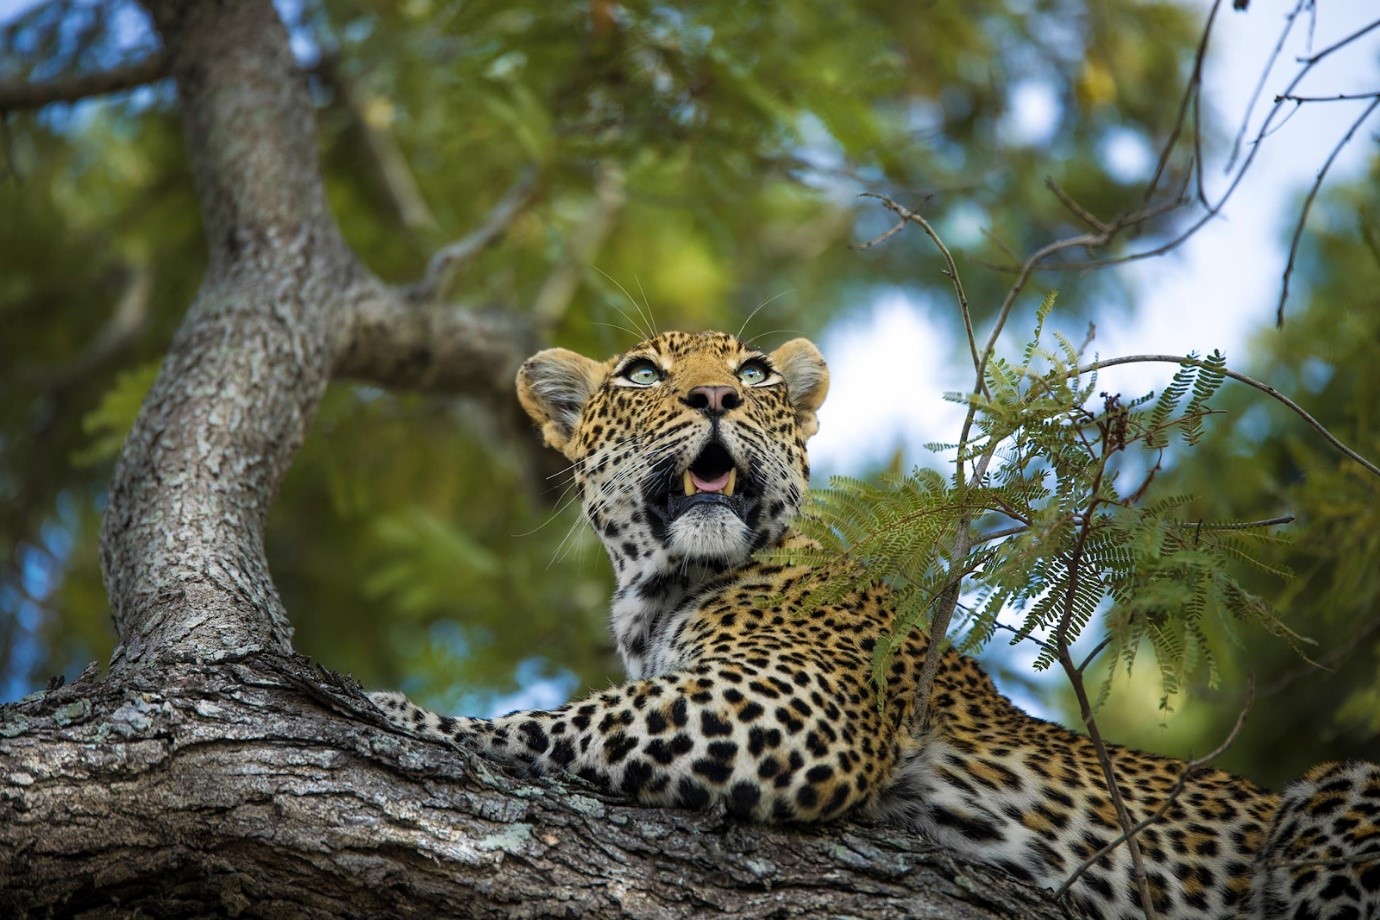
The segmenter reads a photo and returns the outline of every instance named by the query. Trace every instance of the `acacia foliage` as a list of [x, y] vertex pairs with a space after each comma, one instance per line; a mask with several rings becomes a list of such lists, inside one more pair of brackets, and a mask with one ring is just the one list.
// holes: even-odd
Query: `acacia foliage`
[[[875, 579], [890, 584], [897, 608], [891, 640], [876, 647], [873, 676], [881, 686], [893, 656], [911, 630], [928, 630], [957, 583], [963, 586], [953, 638], [962, 652], [976, 652], [1003, 630], [1013, 643], [1035, 642], [1037, 671], [1053, 666], [1091, 626], [1100, 634], [1093, 648], [1129, 672], [1144, 649], [1151, 651], [1159, 669], [1163, 706], [1200, 672], [1214, 688], [1221, 680], [1209, 633], [1256, 626], [1295, 645], [1299, 639], [1262, 597], [1243, 586], [1234, 567], [1241, 562], [1283, 579], [1289, 572], [1266, 561], [1261, 548], [1283, 541], [1269, 526], [1234, 520], [1206, 520], [1185, 515], [1191, 495], [1159, 494], [1156, 484], [1168, 450], [1186, 451], [1198, 444], [1225, 374], [1222, 354], [1186, 357], [1164, 390], [1129, 399], [1098, 390], [1097, 373], [1085, 371], [1079, 347], [1057, 331], [1045, 342], [1045, 323], [1056, 299], [1052, 293], [1039, 306], [1033, 335], [1017, 358], [996, 357], [985, 365], [982, 387], [948, 397], [972, 407], [974, 426], [963, 440], [931, 447], [952, 454], [959, 468], [949, 477], [926, 467], [876, 483], [836, 476], [827, 489], [816, 490], [799, 528], [819, 546], [782, 552], [782, 558], [833, 571], [812, 602], [827, 603]], [[1101, 691], [1105, 698], [1114, 671], [1108, 667]], [[959, 530], [971, 531], [968, 540], [955, 542]], [[954, 546], [972, 548], [956, 558]]]

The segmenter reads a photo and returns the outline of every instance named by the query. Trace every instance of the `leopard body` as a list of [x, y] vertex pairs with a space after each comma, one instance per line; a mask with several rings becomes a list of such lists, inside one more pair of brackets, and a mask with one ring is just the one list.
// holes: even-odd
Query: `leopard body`
[[[650, 805], [700, 807], [719, 802], [733, 815], [760, 822], [817, 822], [848, 815], [903, 822], [967, 858], [993, 864], [1035, 885], [1057, 890], [1082, 866], [1066, 895], [1094, 917], [1143, 917], [1129, 849], [1113, 845], [1122, 831], [1096, 750], [1087, 737], [1023, 712], [1004, 697], [974, 660], [945, 650], [922, 722], [915, 697], [929, 639], [917, 630], [903, 639], [881, 684], [873, 679], [874, 650], [892, 639], [895, 606], [887, 587], [873, 583], [827, 603], [812, 603], [825, 575], [769, 551], [803, 546], [789, 528], [806, 492], [809, 473], [805, 442], [814, 433], [829, 374], [815, 346], [799, 338], [766, 355], [726, 333], [661, 333], [606, 363], [554, 348], [530, 358], [518, 376], [519, 397], [551, 445], [570, 458], [586, 516], [606, 545], [617, 579], [610, 624], [630, 680], [559, 708], [486, 719], [438, 716], [391, 692], [371, 695], [388, 717], [406, 731], [471, 746], [496, 759], [570, 773]], [[1380, 768], [1370, 764], [1323, 765], [1281, 796], [1219, 769], [1186, 770], [1181, 762], [1112, 745], [1110, 760], [1131, 821], [1149, 823], [1136, 835], [1156, 913], [1167, 920], [1210, 917], [1380, 917]]]

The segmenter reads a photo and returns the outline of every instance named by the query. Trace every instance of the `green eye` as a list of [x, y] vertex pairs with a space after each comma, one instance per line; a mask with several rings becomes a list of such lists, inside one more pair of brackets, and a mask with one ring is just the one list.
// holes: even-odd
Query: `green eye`
[[769, 371], [761, 362], [753, 360], [747, 362], [738, 369], [738, 378], [747, 385], [756, 385], [765, 381], [770, 375]]
[[623, 373], [622, 377], [639, 386], [650, 386], [662, 380], [662, 373], [659, 367], [649, 360], [644, 359], [635, 362], [628, 366]]

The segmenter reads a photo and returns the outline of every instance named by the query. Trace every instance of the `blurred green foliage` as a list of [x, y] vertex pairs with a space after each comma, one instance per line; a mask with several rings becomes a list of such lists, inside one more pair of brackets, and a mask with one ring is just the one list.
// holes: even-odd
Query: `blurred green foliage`
[[[862, 256], [846, 247], [889, 225], [881, 209], [857, 205], [856, 192], [883, 191], [919, 203], [956, 250], [975, 309], [997, 302], [1009, 279], [979, 268], [1079, 228], [1043, 186], [1048, 174], [1091, 211], [1110, 215], [1138, 205], [1142, 178], [1109, 173], [1101, 153], [1115, 136], [1157, 146], [1172, 126], [1201, 15], [1172, 2], [1063, 0], [942, 4], [786, 0], [775, 4], [496, 0], [455, 3], [307, 0], [279, 4], [313, 89], [325, 186], [345, 234], [371, 268], [388, 281], [416, 280], [437, 247], [473, 228], [526, 168], [536, 170], [538, 197], [447, 293], [458, 305], [548, 311], [554, 342], [597, 355], [630, 345], [630, 293], [649, 304], [660, 327], [738, 327], [754, 308], [770, 300], [748, 329], [814, 332], [888, 288], [947, 290], [923, 235], [909, 232]], [[117, 441], [198, 283], [205, 255], [171, 87], [166, 82], [103, 100], [9, 116], [0, 210], [0, 346], [0, 692], [12, 696], [109, 653], [113, 639], [96, 557], [100, 509]], [[304, 651], [375, 686], [401, 686], [433, 706], [483, 708], [484, 695], [512, 690], [520, 662], [528, 675], [568, 671], [580, 685], [600, 684], [619, 671], [603, 626], [610, 577], [601, 551], [561, 497], [562, 478], [545, 485], [518, 441], [532, 436], [464, 399], [428, 398], [335, 384], [273, 508], [266, 539], [271, 564]], [[157, 47], [143, 14], [127, 0], [52, 0], [0, 24], [0, 80], [50, 79], [109, 66]], [[1255, 496], [1331, 462], [1271, 416]], [[1023, 128], [1014, 101], [1034, 86], [1054, 100], [1048, 126]], [[1068, 302], [1090, 306], [1112, 281], [1100, 275]], [[1210, 449], [1232, 450], [1227, 429], [1209, 429]], [[1245, 474], [1220, 491], [1248, 500]], [[1298, 344], [1299, 374], [1317, 351]]]

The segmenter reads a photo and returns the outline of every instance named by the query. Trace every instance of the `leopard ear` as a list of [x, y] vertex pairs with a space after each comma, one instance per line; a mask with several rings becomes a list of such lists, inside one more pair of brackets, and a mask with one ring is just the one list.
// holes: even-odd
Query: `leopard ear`
[[829, 385], [829, 374], [826, 363], [817, 348], [809, 340], [798, 338], [787, 342], [770, 354], [771, 362], [784, 378], [790, 400], [797, 412], [797, 419], [803, 439], [809, 439], [819, 428], [816, 412], [827, 394]]
[[524, 362], [517, 376], [517, 390], [520, 403], [540, 429], [546, 444], [559, 450], [573, 461], [573, 437], [586, 403], [602, 383], [605, 375], [605, 365], [569, 350], [556, 348], [541, 351]]

